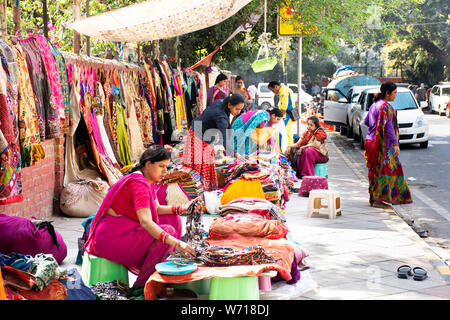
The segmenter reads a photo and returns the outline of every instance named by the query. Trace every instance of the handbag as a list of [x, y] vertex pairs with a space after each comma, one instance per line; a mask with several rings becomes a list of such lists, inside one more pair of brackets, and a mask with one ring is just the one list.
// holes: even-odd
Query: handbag
[[293, 121], [298, 121], [300, 119], [300, 115], [299, 108], [297, 107], [293, 108], [292, 110], [288, 111], [287, 112], [287, 113], [290, 117], [292, 120]]

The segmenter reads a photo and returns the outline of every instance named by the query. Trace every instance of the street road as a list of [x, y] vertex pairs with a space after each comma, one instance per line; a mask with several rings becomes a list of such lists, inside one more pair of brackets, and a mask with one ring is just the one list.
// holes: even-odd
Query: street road
[[[426, 113], [430, 128], [429, 145], [427, 149], [422, 149], [417, 145], [401, 145], [400, 158], [407, 181], [412, 193], [414, 204], [395, 206], [396, 210], [400, 206], [400, 212], [408, 213], [414, 220], [414, 226], [419, 226], [422, 231], [425, 227], [429, 232], [430, 236], [424, 239], [430, 246], [434, 247], [443, 260], [450, 262], [450, 157], [450, 119], [434, 114]], [[363, 151], [354, 140], [332, 133], [331, 138], [349, 161], [354, 170], [358, 171], [360, 177], [367, 176]]]

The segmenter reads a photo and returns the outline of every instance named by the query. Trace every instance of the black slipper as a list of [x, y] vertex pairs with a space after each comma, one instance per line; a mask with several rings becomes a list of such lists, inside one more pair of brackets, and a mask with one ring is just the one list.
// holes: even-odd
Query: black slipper
[[419, 267], [415, 267], [413, 270], [413, 279], [419, 281], [421, 281], [427, 278], [427, 271], [423, 268]]
[[397, 273], [398, 278], [408, 279], [408, 275], [412, 275], [411, 267], [408, 265], [403, 265], [399, 267], [398, 266]]

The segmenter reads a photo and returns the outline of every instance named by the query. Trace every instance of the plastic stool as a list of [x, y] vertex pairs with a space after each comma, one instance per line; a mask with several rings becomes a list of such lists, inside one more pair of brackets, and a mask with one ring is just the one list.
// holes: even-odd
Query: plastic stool
[[316, 176], [326, 177], [328, 180], [328, 167], [327, 163], [316, 163], [314, 166], [315, 177]]
[[191, 290], [197, 294], [199, 296], [205, 294], [209, 294], [210, 290], [210, 285], [211, 279], [201, 279], [201, 280], [179, 283], [170, 283], [173, 288], [183, 289], [187, 289]]
[[92, 255], [90, 255], [85, 251], [83, 259], [81, 270], [81, 275], [83, 280], [86, 285], [90, 286], [94, 286], [96, 283], [109, 281], [118, 280], [128, 285], [129, 284], [128, 271], [124, 266], [118, 263], [110, 261], [104, 258]]
[[209, 300], [259, 300], [259, 293], [258, 276], [238, 276], [240, 277], [218, 278], [215, 277], [211, 279], [210, 291], [209, 296]]
[[[340, 197], [338, 193], [332, 190], [313, 190], [309, 192], [309, 197], [307, 211], [307, 216], [310, 217], [315, 213], [319, 213], [321, 208], [328, 208], [328, 217], [333, 220], [337, 215], [341, 215], [340, 201]], [[327, 205], [322, 205], [322, 199], [327, 199]]]

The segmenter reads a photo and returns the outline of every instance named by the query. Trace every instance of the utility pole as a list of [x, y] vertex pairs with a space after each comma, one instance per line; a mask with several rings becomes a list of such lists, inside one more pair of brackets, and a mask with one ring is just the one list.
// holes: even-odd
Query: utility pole
[[[302, 35], [299, 35], [298, 40], [298, 102], [297, 109], [298, 107], [301, 114], [301, 106], [302, 78]], [[300, 129], [301, 117], [297, 122], [297, 134], [299, 138], [300, 136]]]

